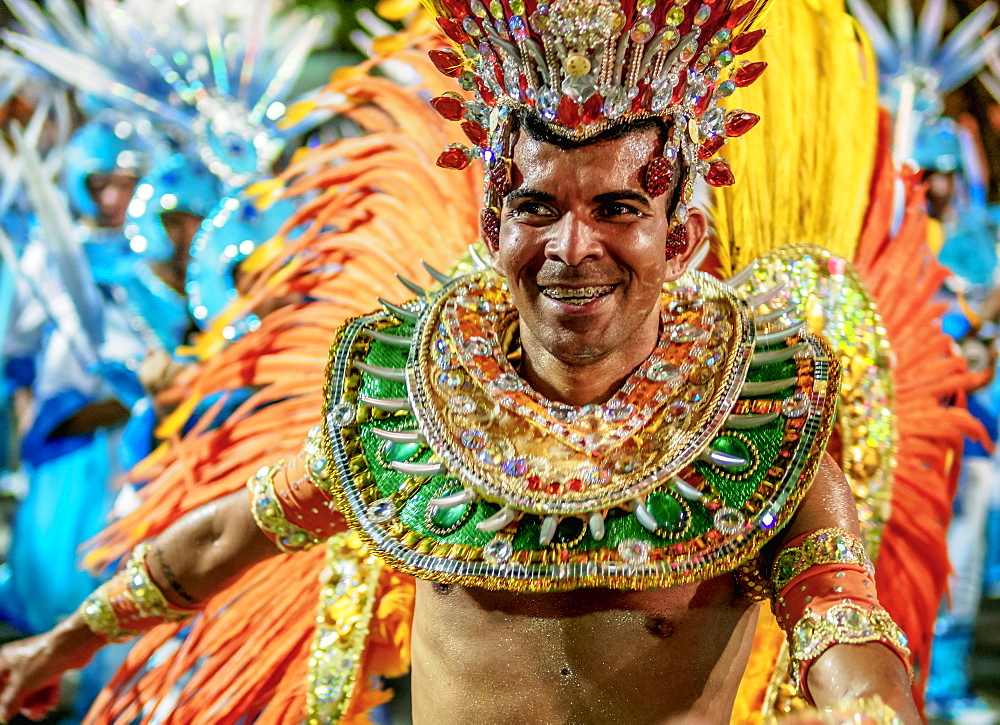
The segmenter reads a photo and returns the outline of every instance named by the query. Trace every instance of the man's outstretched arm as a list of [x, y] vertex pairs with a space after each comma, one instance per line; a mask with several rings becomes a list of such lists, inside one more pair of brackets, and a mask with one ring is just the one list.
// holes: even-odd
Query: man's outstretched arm
[[[242, 489], [221, 499], [203, 506], [183, 517], [152, 541], [145, 559], [151, 579], [171, 604], [181, 609], [196, 609], [253, 565], [281, 552], [260, 529], [252, 516], [249, 491]], [[84, 667], [108, 640], [91, 629], [79, 611], [50, 631], [0, 648], [0, 721], [8, 721], [21, 711], [30, 716], [38, 717], [54, 706], [59, 679], [66, 670]]]

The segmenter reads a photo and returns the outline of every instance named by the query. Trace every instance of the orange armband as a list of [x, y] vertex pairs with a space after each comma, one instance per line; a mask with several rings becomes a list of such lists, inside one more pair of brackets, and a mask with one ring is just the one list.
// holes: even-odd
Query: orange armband
[[183, 621], [193, 616], [200, 608], [181, 608], [169, 602], [150, 574], [145, 558], [150, 548], [149, 542], [138, 546], [123, 569], [87, 597], [79, 608], [80, 614], [90, 629], [106, 638], [110, 642], [122, 642], [144, 633], [162, 623]]
[[326, 475], [327, 463], [320, 448], [318, 429], [313, 429], [306, 441], [303, 451], [293, 459], [263, 468], [246, 483], [252, 494], [252, 513], [260, 529], [284, 552], [289, 553], [307, 549], [327, 539], [343, 529], [343, 521], [335, 509], [333, 500], [327, 491]]
[[777, 555], [772, 570], [773, 605], [776, 619], [788, 637], [792, 679], [807, 700], [813, 703], [807, 687], [808, 668], [828, 649], [837, 644], [883, 643], [897, 654], [911, 673], [906, 636], [879, 603], [872, 574], [874, 570], [861, 541], [842, 528], [820, 529], [795, 539]]

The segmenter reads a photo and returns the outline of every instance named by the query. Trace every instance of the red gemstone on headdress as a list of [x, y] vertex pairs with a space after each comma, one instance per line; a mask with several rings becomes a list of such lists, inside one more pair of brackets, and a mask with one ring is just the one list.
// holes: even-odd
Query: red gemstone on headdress
[[459, 0], [442, 0], [442, 3], [449, 14], [460, 20], [461, 20], [469, 16], [468, 4]]
[[698, 115], [703, 114], [708, 108], [712, 100], [715, 87], [715, 84], [709, 84], [706, 89], [705, 93], [701, 97], [696, 105], [696, 111]]
[[474, 145], [481, 147], [485, 147], [488, 143], [488, 133], [479, 124], [469, 121], [463, 121], [461, 126], [466, 135]]
[[584, 490], [584, 483], [581, 479], [577, 478], [571, 478], [566, 482], [566, 486], [569, 491], [574, 492], [580, 492]]
[[759, 29], [744, 33], [736, 37], [731, 43], [729, 48], [732, 53], [736, 55], [741, 55], [747, 53], [757, 46], [766, 33], [766, 29]]
[[[487, 208], [482, 211], [481, 221], [483, 238], [488, 247], [495, 250], [499, 247], [499, 235], [500, 223], [499, 218], [495, 211], [491, 208]], [[528, 482], [531, 488], [532, 478], [540, 484], [540, 480], [536, 477], [529, 477]]]
[[744, 22], [756, 4], [755, 0], [750, 0], [732, 11], [726, 21], [725, 26], [730, 29], [735, 29]]
[[583, 106], [581, 117], [582, 124], [591, 124], [601, 119], [602, 115], [603, 99], [600, 93], [595, 93]]
[[735, 111], [729, 114], [725, 124], [727, 137], [738, 137], [743, 135], [752, 129], [760, 120], [760, 116], [746, 111]]
[[701, 159], [706, 159], [710, 158], [721, 149], [725, 142], [725, 137], [721, 136], [714, 136], [707, 139], [698, 149], [698, 157]]
[[579, 105], [568, 96], [563, 96], [559, 104], [557, 111], [556, 119], [561, 126], [574, 129], [580, 125], [581, 117], [581, 113]]
[[450, 77], [458, 77], [462, 72], [463, 68], [462, 63], [458, 56], [450, 50], [433, 49], [428, 52], [428, 56], [439, 72]]
[[669, 160], [663, 157], [658, 157], [647, 166], [644, 183], [647, 192], [654, 198], [661, 196], [668, 191], [672, 183], [673, 177], [673, 166]]
[[503, 198], [510, 192], [511, 183], [507, 163], [503, 161], [497, 161], [488, 173], [488, 180], [490, 185], [498, 197]]
[[767, 63], [763, 61], [749, 63], [741, 67], [733, 74], [732, 79], [735, 85], [739, 87], [743, 87], [748, 86], [758, 79], [767, 67]]
[[484, 103], [490, 106], [494, 105], [496, 101], [496, 95], [488, 88], [483, 80], [479, 76], [475, 76], [474, 80], [480, 97]]
[[436, 19], [438, 24], [446, 35], [455, 42], [461, 44], [465, 44], [470, 41], [467, 34], [459, 23], [448, 17], [441, 16]]
[[470, 159], [464, 148], [460, 146], [454, 146], [445, 149], [438, 158], [436, 163], [439, 167], [458, 170], [464, 169], [470, 165]]
[[454, 95], [445, 95], [431, 99], [430, 103], [441, 116], [450, 121], [459, 121], [464, 117], [465, 109], [465, 102], [456, 94]]
[[541, 490], [543, 487], [543, 483], [541, 479], [537, 476], [529, 476], [526, 480], [527, 485], [530, 490]]
[[705, 176], [707, 183], [714, 187], [723, 187], [732, 185], [735, 181], [734, 176], [728, 162], [723, 159], [719, 159], [711, 163], [708, 171]]

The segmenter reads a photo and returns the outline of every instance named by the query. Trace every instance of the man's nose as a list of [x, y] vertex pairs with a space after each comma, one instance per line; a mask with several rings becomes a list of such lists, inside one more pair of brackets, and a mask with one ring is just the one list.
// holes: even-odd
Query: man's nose
[[569, 266], [577, 266], [587, 259], [600, 259], [604, 253], [604, 247], [599, 230], [586, 220], [574, 214], [565, 214], [552, 229], [553, 235], [546, 246], [546, 257], [553, 260], [557, 260]]

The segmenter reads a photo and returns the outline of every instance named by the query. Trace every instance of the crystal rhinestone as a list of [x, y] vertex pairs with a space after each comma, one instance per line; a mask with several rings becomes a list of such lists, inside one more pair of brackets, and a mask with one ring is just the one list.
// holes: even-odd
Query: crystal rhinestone
[[497, 0], [491, 0], [489, 7], [489, 11], [493, 18], [498, 19], [502, 19], [504, 16], [504, 9], [502, 4]]
[[477, 357], [489, 357], [492, 351], [492, 347], [488, 341], [482, 337], [472, 337], [465, 341], [465, 348], [467, 352]]
[[523, 18], [516, 14], [515, 16], [511, 17], [508, 23], [511, 34], [515, 40], [520, 42], [526, 40], [528, 36], [527, 26]]
[[643, 19], [634, 25], [630, 33], [631, 40], [636, 43], [646, 43], [652, 36], [655, 29], [654, 25], [648, 19]]
[[504, 462], [502, 468], [507, 475], [514, 477], [521, 477], [525, 476], [529, 469], [527, 462], [522, 458], [515, 458]]
[[313, 473], [321, 473], [325, 470], [327, 463], [327, 459], [322, 457], [318, 457], [311, 460], [310, 467]]
[[709, 42], [714, 46], [726, 44], [732, 39], [732, 31], [727, 28], [722, 28], [713, 35]]
[[481, 450], [485, 445], [487, 440], [484, 431], [477, 429], [470, 429], [462, 432], [460, 438], [463, 446], [472, 450]]
[[549, 408], [549, 414], [556, 420], [561, 422], [570, 424], [575, 422], [579, 416], [579, 411], [575, 408], [568, 406], [553, 406]]
[[460, 372], [456, 370], [450, 370], [440, 374], [438, 378], [439, 384], [446, 387], [457, 388], [462, 386], [465, 381], [465, 376]]
[[513, 546], [511, 542], [508, 538], [501, 536], [495, 537], [483, 547], [483, 557], [486, 562], [493, 564], [503, 565], [509, 562], [513, 555]]
[[636, 469], [637, 462], [635, 457], [628, 455], [623, 455], [616, 460], [614, 464], [615, 472], [621, 474], [630, 473]]
[[502, 453], [493, 448], [484, 448], [479, 451], [478, 458], [484, 464], [495, 466], [501, 466], [504, 462], [504, 457]]
[[604, 420], [608, 422], [620, 422], [629, 419], [635, 414], [636, 410], [634, 406], [617, 401], [613, 401], [604, 407], [603, 416]]
[[685, 14], [683, 8], [674, 6], [667, 14], [665, 18], [665, 24], [673, 26], [678, 26], [683, 22]]
[[810, 402], [804, 393], [797, 392], [785, 400], [782, 406], [782, 411], [786, 416], [795, 418], [802, 417], [808, 412]]
[[630, 566], [636, 567], [641, 566], [646, 563], [649, 557], [649, 544], [643, 541], [632, 539], [626, 539], [619, 544], [617, 548], [619, 556], [623, 562]]
[[808, 653], [816, 638], [816, 623], [810, 619], [803, 619], [796, 625], [793, 636], [798, 650], [803, 653]]
[[687, 63], [694, 58], [697, 53], [699, 48], [697, 40], [691, 38], [682, 48], [679, 54], [679, 60], [683, 63]]
[[494, 390], [502, 392], [516, 392], [522, 390], [523, 386], [521, 378], [514, 373], [507, 372], [500, 375], [491, 382], [491, 386]]
[[[434, 526], [442, 530], [450, 530], [461, 522], [468, 510], [470, 504], [461, 504], [447, 508], [441, 508], [432, 505], [428, 507], [428, 514]], [[451, 493], [456, 493], [461, 489], [451, 490]]]
[[510, 0], [509, 5], [511, 12], [517, 15], [524, 15], [525, 11], [525, 5], [523, 0]]
[[730, 79], [719, 84], [716, 89], [715, 94], [718, 98], [725, 98], [730, 96], [735, 92], [736, 86]]
[[460, 395], [451, 398], [448, 402], [449, 407], [454, 413], [465, 415], [469, 415], [475, 412], [477, 408], [475, 401], [468, 396]]
[[560, 99], [559, 93], [550, 88], [546, 88], [539, 93], [536, 103], [538, 110], [543, 119], [550, 122], [555, 120]]
[[712, 10], [709, 4], [703, 4], [696, 13], [693, 21], [694, 25], [698, 26], [702, 25], [710, 19]]
[[462, 26], [466, 33], [471, 37], [478, 37], [483, 34], [477, 23], [470, 17], [463, 20]]
[[646, 377], [653, 382], [662, 383], [669, 383], [680, 382], [683, 378], [683, 371], [676, 365], [666, 361], [657, 361], [646, 371]]
[[379, 524], [387, 522], [395, 517], [397, 510], [395, 502], [388, 498], [383, 498], [375, 501], [367, 507], [367, 514], [369, 519], [374, 523]]
[[735, 509], [728, 507], [722, 507], [716, 511], [713, 520], [714, 525], [717, 530], [726, 535], [734, 535], [741, 532], [745, 529], [745, 519], [743, 515]]
[[683, 343], [691, 342], [705, 338], [708, 334], [706, 330], [698, 325], [690, 324], [683, 324], [685, 325], [673, 326], [670, 330], [670, 339], [672, 342]]
[[356, 411], [354, 407], [347, 403], [340, 403], [332, 408], [329, 412], [327, 418], [328, 424], [332, 427], [344, 428], [350, 425], [354, 422], [356, 415]]

